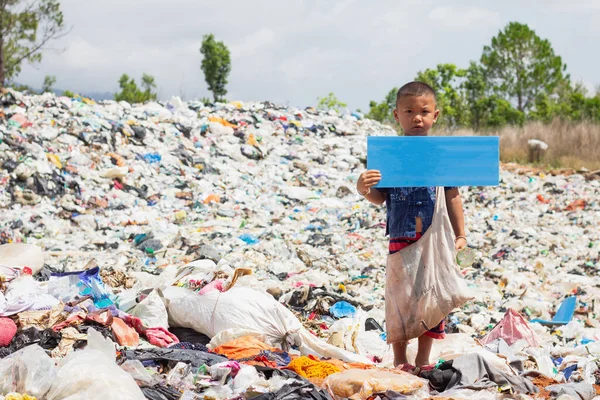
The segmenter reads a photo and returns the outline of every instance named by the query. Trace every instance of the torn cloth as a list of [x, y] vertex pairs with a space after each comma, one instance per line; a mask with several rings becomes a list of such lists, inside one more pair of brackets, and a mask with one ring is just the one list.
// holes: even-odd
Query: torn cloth
[[438, 370], [426, 371], [419, 376], [429, 380], [433, 388], [439, 392], [451, 389], [462, 389], [483, 390], [493, 387], [506, 388], [510, 387], [514, 393], [534, 394], [538, 392], [538, 388], [530, 381], [522, 377], [515, 375], [511, 375], [499, 370], [490, 364], [482, 357], [478, 354], [473, 353], [462, 356], [454, 360], [443, 363]]

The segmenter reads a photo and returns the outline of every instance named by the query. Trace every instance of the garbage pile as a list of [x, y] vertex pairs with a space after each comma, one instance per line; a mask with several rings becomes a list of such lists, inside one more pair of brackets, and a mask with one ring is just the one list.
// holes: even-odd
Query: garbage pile
[[[394, 130], [357, 114], [341, 114], [278, 106], [267, 102], [207, 105], [174, 98], [167, 102], [141, 105], [45, 95], [27, 96], [7, 90], [1, 95], [0, 136], [0, 393], [7, 399], [78, 399], [100, 398], [131, 399], [297, 399], [500, 398], [509, 394], [523, 398], [593, 398], [600, 383], [600, 274], [600, 182], [577, 174], [562, 176], [502, 171], [500, 186], [461, 188], [470, 247], [477, 253], [475, 265], [461, 268], [476, 299], [447, 317], [448, 338], [435, 342], [430, 366], [413, 375], [392, 369], [393, 355], [385, 341], [384, 298], [386, 242], [384, 209], [365, 202], [354, 190], [356, 180], [365, 167], [367, 135], [395, 135]], [[410, 357], [416, 356], [416, 342], [409, 345]]]

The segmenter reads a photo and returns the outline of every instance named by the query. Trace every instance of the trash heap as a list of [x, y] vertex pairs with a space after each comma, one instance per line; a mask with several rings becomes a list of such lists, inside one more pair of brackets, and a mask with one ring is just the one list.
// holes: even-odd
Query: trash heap
[[[551, 175], [523, 168], [503, 168], [499, 187], [461, 187], [469, 244], [477, 255], [474, 266], [461, 267], [475, 299], [447, 318], [447, 339], [435, 342], [430, 360], [435, 364], [413, 375], [392, 369], [393, 354], [385, 341], [384, 298], [386, 244], [384, 208], [371, 205], [354, 192], [355, 182], [365, 167], [367, 135], [395, 135], [392, 129], [359, 115], [282, 107], [267, 102], [207, 105], [174, 98], [167, 102], [141, 105], [45, 95], [31, 97], [7, 90], [1, 95], [0, 136], [0, 394], [6, 399], [198, 399], [298, 399], [501, 398], [507, 394], [529, 398], [593, 398], [600, 383], [600, 274], [600, 183], [594, 174]], [[409, 345], [410, 358], [416, 355], [416, 342]]]

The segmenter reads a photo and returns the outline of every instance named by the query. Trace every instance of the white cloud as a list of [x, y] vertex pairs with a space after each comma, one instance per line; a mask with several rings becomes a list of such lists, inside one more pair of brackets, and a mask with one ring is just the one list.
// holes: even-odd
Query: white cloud
[[464, 8], [460, 7], [441, 6], [433, 9], [428, 15], [429, 19], [439, 26], [451, 29], [460, 30], [472, 30], [484, 27], [495, 26], [501, 24], [501, 19], [499, 13], [491, 10], [481, 8], [473, 7]]

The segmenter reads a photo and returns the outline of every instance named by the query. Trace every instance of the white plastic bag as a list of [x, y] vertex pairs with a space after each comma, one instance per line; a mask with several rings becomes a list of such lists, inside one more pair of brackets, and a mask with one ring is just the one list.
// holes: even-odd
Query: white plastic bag
[[12, 243], [8, 244], [0, 245], [0, 265], [4, 265], [10, 267], [15, 267], [19, 268], [28, 267], [32, 270], [32, 275], [36, 275], [44, 267], [44, 254], [41, 248], [32, 244], [16, 243]]
[[136, 382], [140, 386], [144, 387], [153, 386], [161, 381], [147, 371], [143, 365], [139, 360], [126, 360], [120, 367], [129, 374]]
[[169, 302], [168, 309], [171, 326], [176, 326], [189, 328], [213, 338], [221, 332], [233, 329], [240, 329], [264, 334], [267, 344], [287, 350], [290, 345], [298, 345], [303, 356], [311, 354], [321, 357], [333, 357], [348, 362], [371, 363], [367, 358], [341, 349], [329, 344], [306, 331], [291, 311], [267, 294], [250, 288], [234, 286], [231, 290], [222, 293], [217, 291], [210, 292], [204, 295], [199, 295], [184, 288], [172, 287], [165, 289], [164, 296]]
[[0, 393], [7, 394], [11, 392], [26, 393], [39, 399], [43, 397], [48, 391], [55, 380], [56, 372], [54, 362], [39, 345], [31, 345], [16, 352], [0, 361]]
[[201, 296], [184, 288], [171, 287], [165, 290], [164, 295], [169, 301], [168, 311], [170, 320], [173, 326], [191, 328], [212, 338], [220, 332], [232, 328], [237, 328], [264, 333], [268, 344], [274, 346], [284, 346], [289, 340], [293, 341], [302, 327], [301, 323], [297, 319], [289, 310], [268, 295], [249, 288], [234, 288], [226, 292], [213, 291]]
[[56, 374], [56, 378], [47, 395], [46, 400], [57, 400], [120, 399], [143, 400], [146, 398], [130, 374], [117, 366], [115, 362], [114, 349], [111, 355], [108, 347], [110, 340], [104, 338], [101, 342], [98, 337], [99, 333], [89, 328], [88, 335], [90, 342], [85, 350], [73, 352], [63, 359]]
[[169, 328], [168, 319], [168, 315], [166, 307], [164, 303], [162, 293], [159, 289], [155, 289], [131, 311], [131, 314], [140, 318], [146, 327], [151, 328], [161, 327], [167, 329]]

